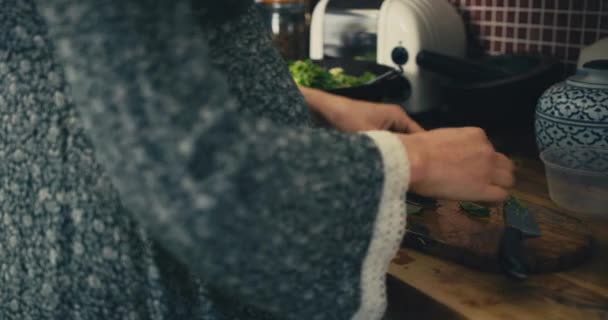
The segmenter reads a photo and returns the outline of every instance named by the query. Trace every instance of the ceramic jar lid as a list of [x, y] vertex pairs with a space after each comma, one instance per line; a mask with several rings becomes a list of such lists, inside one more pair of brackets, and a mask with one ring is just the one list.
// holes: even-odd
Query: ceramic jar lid
[[600, 89], [608, 89], [608, 60], [596, 60], [585, 63], [583, 66], [577, 73], [577, 74], [571, 77], [567, 81], [567, 83], [574, 86], [587, 88]]

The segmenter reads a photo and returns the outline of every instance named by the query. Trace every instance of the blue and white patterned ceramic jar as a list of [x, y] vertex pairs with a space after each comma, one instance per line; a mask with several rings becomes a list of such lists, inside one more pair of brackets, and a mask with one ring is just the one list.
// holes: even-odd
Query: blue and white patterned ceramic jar
[[535, 125], [537, 145], [541, 151], [553, 146], [562, 147], [573, 147], [588, 146], [608, 148], [608, 60], [596, 60], [585, 64], [576, 74], [564, 82], [555, 85], [547, 90], [540, 99], [536, 112], [536, 120]]

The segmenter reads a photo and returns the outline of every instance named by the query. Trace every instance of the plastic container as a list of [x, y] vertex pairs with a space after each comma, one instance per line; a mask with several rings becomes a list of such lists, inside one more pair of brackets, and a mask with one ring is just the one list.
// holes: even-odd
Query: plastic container
[[572, 211], [597, 215], [608, 219], [608, 148], [586, 147], [551, 147], [542, 152], [540, 156], [544, 163], [547, 177], [550, 196], [555, 203], [564, 208]]

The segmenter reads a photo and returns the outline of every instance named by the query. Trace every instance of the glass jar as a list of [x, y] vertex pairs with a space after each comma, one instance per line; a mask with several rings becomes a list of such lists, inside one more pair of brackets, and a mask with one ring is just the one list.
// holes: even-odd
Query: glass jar
[[271, 35], [273, 43], [278, 49], [283, 57], [288, 60], [305, 59], [308, 55], [308, 43], [309, 41], [307, 21], [306, 17], [307, 13], [307, 1], [299, 0], [260, 0], [256, 2], [260, 9], [264, 19], [265, 24]]

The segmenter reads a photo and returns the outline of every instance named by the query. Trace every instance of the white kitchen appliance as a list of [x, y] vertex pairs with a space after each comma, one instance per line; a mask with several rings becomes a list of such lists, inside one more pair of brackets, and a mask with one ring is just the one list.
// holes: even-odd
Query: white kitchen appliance
[[465, 57], [466, 43], [465, 28], [461, 17], [455, 8], [446, 0], [322, 0], [315, 6], [312, 17], [310, 35], [310, 58], [315, 60], [329, 58], [358, 59], [375, 61], [376, 63], [401, 69], [411, 86], [411, 95], [404, 105], [409, 112], [417, 113], [434, 109], [441, 105], [441, 95], [434, 76], [417, 65], [416, 55], [423, 50], [459, 57]]

